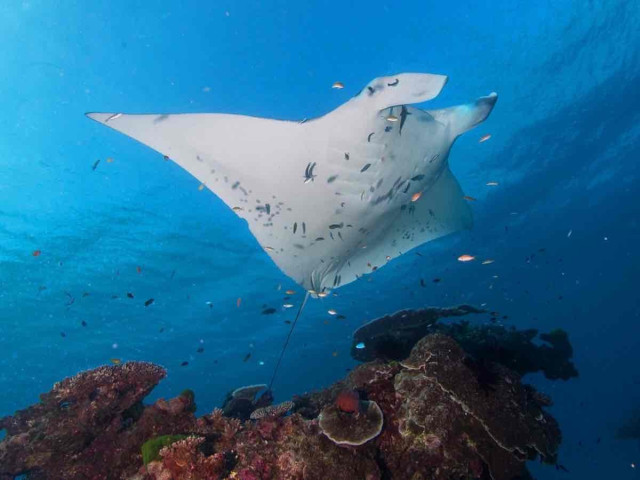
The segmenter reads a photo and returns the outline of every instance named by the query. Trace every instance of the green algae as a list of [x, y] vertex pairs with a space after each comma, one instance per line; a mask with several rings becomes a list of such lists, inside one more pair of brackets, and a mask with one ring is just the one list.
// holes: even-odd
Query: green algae
[[159, 458], [159, 453], [161, 449], [187, 437], [186, 435], [164, 435], [155, 437], [148, 440], [142, 445], [141, 450], [144, 465], [145, 465]]

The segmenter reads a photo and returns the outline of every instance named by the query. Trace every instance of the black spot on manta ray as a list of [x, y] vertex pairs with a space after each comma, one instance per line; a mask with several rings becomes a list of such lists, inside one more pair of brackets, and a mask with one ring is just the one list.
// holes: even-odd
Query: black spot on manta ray
[[167, 114], [163, 115], [160, 115], [153, 120], [153, 123], [156, 124], [161, 122], [169, 118], [169, 115], [165, 115]]
[[390, 83], [387, 83], [387, 86], [395, 87], [396, 86], [399, 84], [399, 80], [397, 77], [394, 82]]

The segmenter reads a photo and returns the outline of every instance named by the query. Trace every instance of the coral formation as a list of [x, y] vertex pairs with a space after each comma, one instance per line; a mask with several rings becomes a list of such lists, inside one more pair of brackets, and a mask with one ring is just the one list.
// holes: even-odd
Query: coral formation
[[262, 407], [258, 408], [251, 413], [250, 417], [252, 420], [256, 420], [268, 417], [278, 417], [286, 415], [294, 406], [294, 402], [290, 401], [286, 401], [277, 405]]
[[359, 446], [371, 440], [380, 434], [384, 421], [382, 412], [376, 402], [372, 401], [364, 401], [359, 409], [348, 412], [343, 412], [336, 404], [331, 404], [325, 407], [321, 412], [318, 418], [320, 427], [323, 433], [330, 439], [338, 445], [346, 445]]
[[[5, 480], [25, 473], [29, 479], [107, 479], [168, 480], [205, 479], [281, 480], [422, 479], [445, 480], [471, 478], [502, 480], [526, 477], [526, 461], [537, 457], [546, 462], [554, 462], [561, 435], [554, 419], [543, 410], [550, 400], [522, 383], [520, 375], [499, 364], [470, 357], [450, 336], [430, 335], [419, 341], [403, 362], [374, 361], [358, 366], [344, 379], [325, 390], [301, 396], [270, 409], [271, 414], [252, 421], [228, 417], [221, 408], [196, 419], [194, 412], [193, 392], [145, 406], [140, 402], [164, 375], [164, 369], [147, 363], [129, 363], [87, 371], [56, 384], [51, 392], [42, 396], [42, 403], [0, 420], [0, 427], [8, 431], [0, 445], [0, 479]], [[357, 392], [359, 408], [339, 408], [338, 399], [343, 392]]]
[[454, 338], [465, 351], [481, 361], [498, 362], [522, 375], [540, 371], [549, 379], [561, 379], [566, 380], [579, 375], [571, 360], [573, 352], [567, 333], [560, 329], [538, 335], [543, 345], [537, 345], [533, 342], [539, 332], [535, 329], [519, 330], [498, 325], [473, 325], [466, 321], [445, 324], [438, 321], [442, 318], [463, 315], [467, 313], [482, 313], [483, 311], [470, 306], [463, 305], [458, 307], [443, 309], [430, 308], [419, 310], [405, 310], [373, 320], [354, 332], [351, 353], [352, 357], [361, 361], [368, 361], [378, 358], [385, 360], [401, 360], [407, 357], [414, 345], [427, 334], [440, 333]]
[[360, 411], [360, 398], [358, 392], [354, 390], [342, 390], [336, 397], [335, 404], [338, 409], [343, 412], [350, 413], [354, 413]]

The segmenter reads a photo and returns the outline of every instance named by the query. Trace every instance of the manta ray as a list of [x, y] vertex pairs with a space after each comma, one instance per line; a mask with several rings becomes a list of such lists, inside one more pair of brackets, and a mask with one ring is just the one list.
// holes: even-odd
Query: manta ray
[[87, 113], [88, 117], [145, 144], [185, 169], [244, 220], [255, 238], [280, 269], [314, 296], [347, 284], [381, 267], [394, 258], [426, 242], [472, 226], [472, 212], [448, 163], [450, 150], [457, 137], [486, 119], [496, 103], [497, 94], [493, 93], [468, 104], [437, 110], [421, 110], [410, 105], [434, 99], [448, 81], [445, 75], [410, 73], [375, 78], [350, 100], [321, 117], [299, 121], [287, 121], [230, 114], [149, 114]]

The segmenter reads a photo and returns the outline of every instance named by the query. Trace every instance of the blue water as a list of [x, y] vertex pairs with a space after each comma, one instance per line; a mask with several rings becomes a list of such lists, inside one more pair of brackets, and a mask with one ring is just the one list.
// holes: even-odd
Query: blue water
[[[449, 74], [449, 84], [428, 108], [456, 105], [497, 90], [501, 98], [488, 121], [456, 141], [449, 160], [466, 194], [474, 197], [475, 229], [439, 239], [397, 259], [384, 268], [338, 291], [339, 296], [309, 302], [294, 335], [276, 384], [276, 400], [333, 383], [355, 364], [348, 355], [352, 331], [361, 323], [397, 309], [470, 303], [501, 311], [515, 326], [568, 330], [581, 377], [565, 382], [526, 377], [556, 401], [551, 409], [564, 430], [560, 461], [571, 473], [532, 465], [537, 479], [639, 478], [640, 449], [636, 443], [614, 439], [616, 427], [640, 401], [640, 258], [640, 9], [636, 1], [439, 2], [427, 1], [364, 2], [247, 2], [163, 1], [58, 2], [34, 1], [0, 3], [0, 417], [35, 402], [57, 380], [116, 358], [148, 360], [167, 366], [169, 375], [150, 397], [175, 395], [187, 386], [194, 389], [201, 414], [220, 404], [227, 389], [268, 380], [295, 309], [261, 316], [262, 305], [280, 307], [284, 289], [297, 288], [269, 259], [240, 220], [211, 191], [198, 191], [198, 181], [148, 148], [84, 118], [85, 111], [164, 112], [225, 112], [286, 119], [320, 116], [344, 102], [375, 77], [406, 71]], [[492, 265], [462, 264], [455, 258], [466, 252], [497, 260]], [[331, 307], [348, 318], [340, 321], [326, 314]], [[329, 88], [337, 80], [345, 84], [343, 91]], [[491, 140], [477, 143], [488, 132]]]

